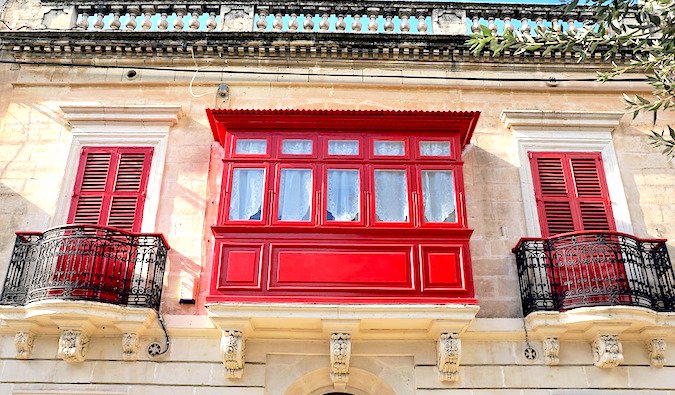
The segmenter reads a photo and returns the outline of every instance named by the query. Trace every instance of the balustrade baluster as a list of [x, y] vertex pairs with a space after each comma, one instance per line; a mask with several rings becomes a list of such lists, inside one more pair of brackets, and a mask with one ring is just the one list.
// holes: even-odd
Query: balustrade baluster
[[378, 29], [378, 26], [377, 19], [379, 15], [379, 9], [377, 8], [369, 8], [368, 11], [368, 15], [370, 19], [368, 26], [368, 30], [372, 33], [376, 33]]
[[174, 22], [173, 26], [173, 30], [176, 31], [182, 31], [184, 28], [184, 22], [183, 17], [187, 14], [187, 10], [186, 7], [182, 6], [180, 7], [175, 7], [176, 19]]
[[278, 32], [282, 30], [283, 26], [283, 22], [282, 19], [283, 15], [279, 12], [275, 14], [275, 19], [272, 24], [272, 26], [273, 30], [278, 31]]
[[520, 29], [523, 34], [526, 35], [530, 35], [531, 29], [531, 27], [529, 23], [529, 19], [527, 17], [523, 17], [521, 20], [521, 25]]
[[346, 29], [346, 23], [344, 20], [345, 16], [342, 14], [340, 14], [336, 17], [338, 18], [336, 24], [336, 30], [340, 32], [344, 32]]
[[426, 21], [427, 10], [417, 10], [418, 20], [418, 32], [421, 34], [426, 34], [428, 29], [428, 27]]
[[129, 18], [125, 26], [126, 29], [131, 31], [135, 30], [137, 26], [137, 22], [136, 19], [140, 14], [140, 7], [136, 6], [129, 6], [127, 9], [129, 16]]
[[292, 13], [288, 24], [288, 30], [294, 32], [298, 30], [299, 25], [297, 19], [297, 15], [296, 13]]
[[329, 15], [326, 11], [325, 9], [320, 9], [320, 11], [323, 11], [319, 25], [320, 32], [328, 32], [328, 31], [330, 27], [329, 19]]
[[393, 32], [394, 29], [393, 16], [389, 14], [388, 13], [385, 17], [384, 30], [389, 33]]
[[164, 13], [161, 13], [161, 18], [159, 22], [158, 23], [158, 28], [160, 31], [164, 31], [167, 30], [169, 25], [168, 20], [168, 15], [166, 12], [162, 12]]
[[110, 24], [110, 29], [113, 30], [119, 30], [121, 26], [121, 20], [120, 22], [121, 12], [123, 7], [121, 6], [112, 6], [111, 9], [113, 9], [113, 19]]
[[97, 18], [93, 25], [95, 30], [102, 30], [104, 27], [104, 16], [103, 12], [98, 12], [96, 16], [97, 16]]
[[85, 30], [89, 30], [89, 15], [87, 11], [82, 11], [80, 18], [76, 25], [78, 27]]
[[504, 17], [504, 33], [508, 32], [511, 33], [514, 31], [514, 27], [511, 21], [511, 17]]
[[576, 35], [578, 31], [578, 30], [575, 24], [575, 19], [571, 18], [569, 19], [568, 20], [568, 26], [567, 33], [570, 35]]
[[403, 9], [399, 10], [399, 16], [401, 20], [400, 27], [401, 33], [407, 33], [410, 31], [411, 27], [409, 20], [411, 13], [412, 9]]
[[141, 30], [145, 31], [149, 31], [152, 27], [152, 16], [154, 15], [155, 11], [154, 6], [149, 5], [144, 7], [143, 6], [142, 11], [144, 15], [144, 19], [141, 25]]
[[352, 27], [352, 31], [357, 32], [361, 32], [362, 28], [362, 23], [360, 19], [362, 15], [356, 14], [352, 17], [354, 17], [354, 20], [351, 26]]
[[495, 22], [495, 18], [491, 16], [488, 19], [488, 28], [493, 36], [497, 36], [497, 32], [498, 28]]
[[269, 14], [268, 10], [265, 8], [259, 8], [258, 13], [259, 16], [256, 25], [258, 29], [258, 31], [265, 31], [267, 27], [267, 17]]
[[314, 30], [314, 27], [313, 14], [309, 12], [308, 11], [305, 15], [305, 20], [303, 23], [303, 30], [306, 31], [310, 32]]
[[209, 14], [209, 18], [207, 22], [206, 27], [208, 31], [213, 31], [217, 28], [216, 13], [214, 12], [210, 12]]
[[191, 14], [191, 19], [188, 25], [188, 26], [191, 31], [195, 31], [199, 30], [201, 24], [199, 20], [200, 15], [201, 17], [202, 11], [201, 6], [191, 6], [189, 7]]
[[480, 30], [479, 16], [475, 15], [474, 15], [472, 19], [472, 23], [471, 30], [473, 33], [479, 33], [481, 29]]
[[552, 17], [552, 30], [558, 33], [562, 32], [562, 27], [560, 23], [558, 18], [554, 17], [553, 19]]

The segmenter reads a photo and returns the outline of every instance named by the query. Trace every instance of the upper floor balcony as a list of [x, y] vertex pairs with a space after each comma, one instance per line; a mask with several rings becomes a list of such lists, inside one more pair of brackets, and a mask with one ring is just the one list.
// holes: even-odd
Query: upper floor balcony
[[622, 305], [642, 307], [661, 312], [675, 312], [675, 278], [664, 239], [643, 239], [623, 233], [587, 231], [562, 234], [546, 238], [522, 238], [514, 249], [518, 270], [524, 314], [542, 311], [565, 311], [581, 307]]
[[101, 333], [109, 335], [122, 332], [123, 357], [128, 360], [136, 359], [139, 348], [139, 336], [153, 325], [158, 317], [168, 245], [161, 234], [140, 234], [107, 227], [91, 225], [68, 225], [50, 229], [42, 233], [18, 232], [0, 300], [0, 321], [16, 333], [17, 358], [25, 359], [30, 358], [35, 335], [60, 333], [58, 354], [67, 362], [79, 362], [84, 360], [90, 336]]
[[18, 232], [0, 300], [0, 304], [11, 305], [22, 305], [51, 299], [92, 301], [126, 306], [143, 307], [159, 310], [168, 246], [162, 235], [152, 234], [135, 234], [112, 228], [84, 225], [69, 225], [50, 229], [42, 233]]

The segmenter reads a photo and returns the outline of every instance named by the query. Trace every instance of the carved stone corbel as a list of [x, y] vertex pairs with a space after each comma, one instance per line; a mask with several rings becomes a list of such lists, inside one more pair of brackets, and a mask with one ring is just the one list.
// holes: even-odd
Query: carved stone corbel
[[617, 335], [609, 335], [606, 334], [602, 335], [598, 335], [593, 342], [592, 346], [594, 362], [595, 366], [603, 368], [609, 368], [618, 366], [624, 359], [622, 352], [622, 345]]
[[659, 368], [665, 366], [665, 359], [666, 351], [667, 347], [666, 342], [663, 338], [655, 338], [647, 341], [647, 349], [649, 353], [650, 361], [650, 366]]
[[15, 340], [16, 354], [16, 359], [29, 359], [32, 353], [35, 337], [33, 333], [29, 331], [18, 331], [15, 335], [14, 342]]
[[332, 333], [330, 339], [330, 375], [336, 389], [344, 389], [349, 378], [349, 369], [351, 354], [351, 335], [348, 333]]
[[242, 377], [244, 364], [245, 342], [242, 331], [236, 330], [223, 330], [221, 338], [221, 351], [223, 354], [223, 361], [226, 371], [226, 378], [238, 379]]
[[560, 345], [559, 341], [557, 337], [548, 337], [543, 340], [544, 359], [544, 363], [549, 366], [554, 365], [559, 365], [559, 355]]
[[84, 361], [89, 342], [89, 337], [83, 330], [70, 330], [70, 329], [62, 332], [59, 339], [58, 350], [58, 356], [67, 362], [80, 362]]
[[138, 352], [140, 348], [140, 338], [138, 334], [131, 332], [127, 332], [122, 334], [122, 342], [123, 360], [128, 361], [134, 361], [138, 359]]
[[437, 365], [439, 372], [441, 381], [446, 382], [456, 382], [459, 378], [459, 366], [461, 354], [461, 343], [458, 333], [441, 333], [438, 341], [437, 354]]

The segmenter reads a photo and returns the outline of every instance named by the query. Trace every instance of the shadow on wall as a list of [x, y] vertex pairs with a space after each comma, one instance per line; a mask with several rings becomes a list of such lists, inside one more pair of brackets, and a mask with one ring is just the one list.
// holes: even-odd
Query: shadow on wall
[[469, 145], [463, 155], [467, 211], [469, 228], [475, 229], [471, 239], [471, 254], [475, 291], [480, 306], [479, 317], [522, 317], [522, 310], [515, 258], [511, 251], [521, 237], [526, 235], [519, 171], [517, 167], [494, 154], [474, 145]]
[[0, 182], [0, 285], [4, 284], [4, 280], [12, 253], [16, 237], [15, 233], [18, 231], [45, 231], [51, 220], [51, 216], [41, 209], [26, 199], [5, 183]]

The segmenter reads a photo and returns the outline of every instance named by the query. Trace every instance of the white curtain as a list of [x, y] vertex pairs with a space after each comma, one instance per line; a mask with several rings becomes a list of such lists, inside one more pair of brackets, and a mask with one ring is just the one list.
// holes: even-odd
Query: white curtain
[[284, 221], [310, 221], [312, 198], [312, 171], [309, 169], [282, 169], [281, 171], [278, 207], [278, 219]]
[[359, 179], [359, 170], [347, 170], [329, 169], [327, 177], [327, 208], [326, 219], [336, 221], [359, 221], [360, 188]]
[[359, 155], [359, 142], [356, 140], [328, 140], [328, 155]]
[[262, 204], [264, 192], [264, 169], [260, 168], [235, 168], [233, 171], [232, 186], [229, 217], [230, 220], [260, 220], [262, 213]]
[[287, 139], [282, 142], [282, 154], [307, 155], [312, 155], [312, 140], [299, 140]]
[[408, 201], [408, 189], [407, 185], [406, 172], [402, 170], [375, 170], [375, 186], [376, 220], [382, 222], [407, 222], [409, 210]]
[[426, 170], [422, 172], [422, 186], [424, 210], [424, 217], [426, 222], [456, 222], [454, 179], [452, 171]]
[[391, 156], [401, 156], [405, 155], [405, 144], [401, 141], [374, 141], [374, 155]]
[[450, 143], [447, 141], [439, 141], [437, 142], [420, 142], [420, 154], [423, 156], [450, 156]]
[[267, 154], [267, 141], [263, 139], [236, 139], [236, 148], [235, 153], [240, 154]]

